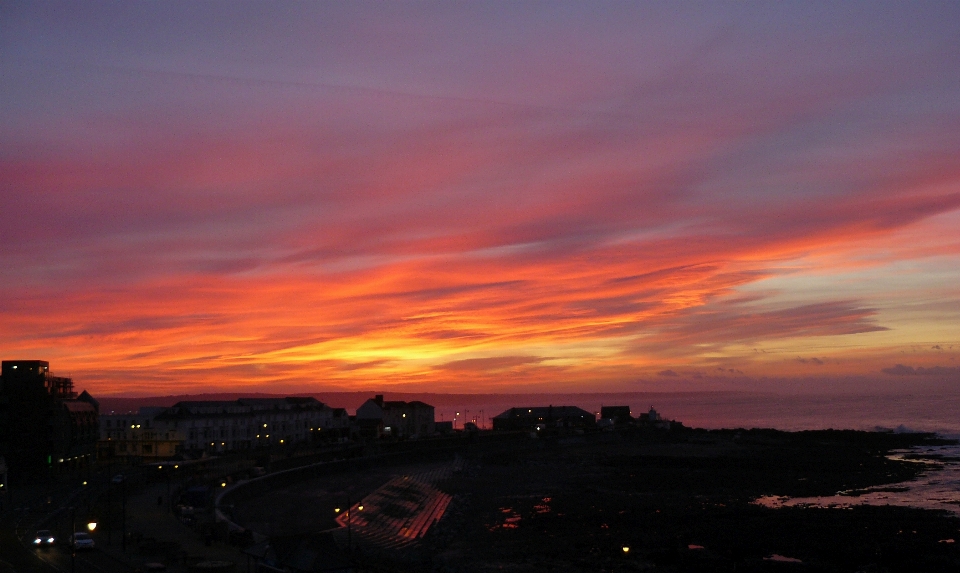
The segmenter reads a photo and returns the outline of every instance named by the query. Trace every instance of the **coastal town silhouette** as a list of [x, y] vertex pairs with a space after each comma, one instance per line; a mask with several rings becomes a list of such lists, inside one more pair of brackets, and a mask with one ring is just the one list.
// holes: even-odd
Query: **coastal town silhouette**
[[[87, 391], [76, 392], [73, 379], [55, 375], [45, 360], [3, 360], [0, 382], [4, 567], [11, 571], [366, 571], [469, 571], [475, 562], [535, 570], [778, 571], [791, 566], [828, 571], [873, 564], [894, 570], [949, 571], [956, 563], [956, 516], [914, 507], [856, 503], [865, 494], [904, 492], [931, 464], [956, 463], [957, 442], [930, 433], [842, 431], [702, 430], [663, 417], [654, 407], [638, 414], [628, 405], [603, 406], [596, 413], [571, 405], [524, 405], [509, 408], [485, 421], [476, 417], [437, 421], [434, 406], [419, 400], [390, 400], [378, 393], [349, 410], [306, 396], [180, 400], [111, 411]], [[847, 499], [825, 505], [813, 500], [837, 492]], [[113, 399], [114, 407], [134, 402]]]

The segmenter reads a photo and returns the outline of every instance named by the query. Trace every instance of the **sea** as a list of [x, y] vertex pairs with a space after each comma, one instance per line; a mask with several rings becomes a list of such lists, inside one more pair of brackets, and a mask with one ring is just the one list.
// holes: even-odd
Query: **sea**
[[762, 496], [754, 503], [772, 508], [791, 506], [845, 508], [857, 505], [885, 505], [904, 506], [945, 511], [960, 515], [960, 445], [943, 445], [939, 446], [918, 447], [892, 452], [890, 458], [923, 465], [925, 469], [915, 480], [857, 490], [838, 492], [834, 495], [811, 497]]
[[948, 393], [855, 394], [806, 394], [792, 395], [750, 392], [647, 392], [584, 394], [483, 394], [467, 395], [437, 394], [418, 397], [435, 406], [437, 420], [455, 421], [458, 428], [466, 421], [476, 422], [480, 427], [492, 427], [491, 418], [512, 407], [549, 406], [577, 406], [595, 414], [604, 406], [629, 406], [634, 417], [654, 409], [664, 418], [678, 421], [689, 427], [713, 429], [726, 428], [771, 428], [789, 431], [824, 429], [889, 430], [904, 432], [932, 432], [944, 435], [960, 435], [960, 390]]

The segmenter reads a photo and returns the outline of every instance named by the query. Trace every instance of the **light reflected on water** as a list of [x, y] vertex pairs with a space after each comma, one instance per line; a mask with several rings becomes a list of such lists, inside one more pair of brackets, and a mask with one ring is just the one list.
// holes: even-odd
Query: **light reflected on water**
[[501, 514], [501, 522], [487, 527], [491, 531], [495, 531], [499, 529], [516, 529], [522, 519], [519, 513], [510, 507], [502, 507], [498, 509]]
[[[514, 529], [518, 528], [522, 518], [520, 511], [512, 507], [498, 507], [499, 516], [498, 523], [486, 526], [489, 531], [496, 531], [500, 529]], [[538, 501], [532, 507], [531, 516], [539, 515], [551, 513], [553, 511], [550, 505], [552, 501], [552, 497], [537, 497]], [[560, 517], [561, 513], [556, 515]]]
[[791, 507], [816, 507], [847, 508], [857, 505], [890, 505], [949, 511], [960, 514], [960, 445], [926, 446], [893, 452], [888, 458], [908, 462], [925, 464], [928, 469], [914, 480], [862, 489], [839, 492], [832, 496], [807, 497], [765, 496], [759, 498], [753, 502], [768, 508]]
[[551, 512], [551, 508], [549, 504], [553, 499], [549, 497], [545, 497], [541, 499], [541, 503], [533, 506], [534, 513], [539, 514], [545, 514]]

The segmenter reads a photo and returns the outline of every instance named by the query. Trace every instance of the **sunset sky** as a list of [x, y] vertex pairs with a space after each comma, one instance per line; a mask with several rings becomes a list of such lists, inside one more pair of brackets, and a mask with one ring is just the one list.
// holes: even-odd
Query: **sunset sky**
[[3, 359], [41, 359], [91, 392], [110, 394], [244, 391], [353, 390], [491, 392], [676, 390], [917, 391], [960, 386], [960, 2], [592, 2], [4, 3], [0, 4], [0, 348]]

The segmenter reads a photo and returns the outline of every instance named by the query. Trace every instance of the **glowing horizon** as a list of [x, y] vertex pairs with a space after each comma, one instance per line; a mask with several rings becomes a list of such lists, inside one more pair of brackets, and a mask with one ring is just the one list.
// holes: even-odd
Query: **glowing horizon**
[[603, 5], [255, 4], [169, 4], [128, 7], [46, 4], [9, 6], [3, 20], [0, 153], [0, 345], [4, 359], [40, 359], [93, 393], [263, 391], [382, 390], [402, 392], [611, 391], [738, 388], [847, 390], [956, 388], [960, 374], [960, 6], [953, 3], [749, 7], [740, 3]]

